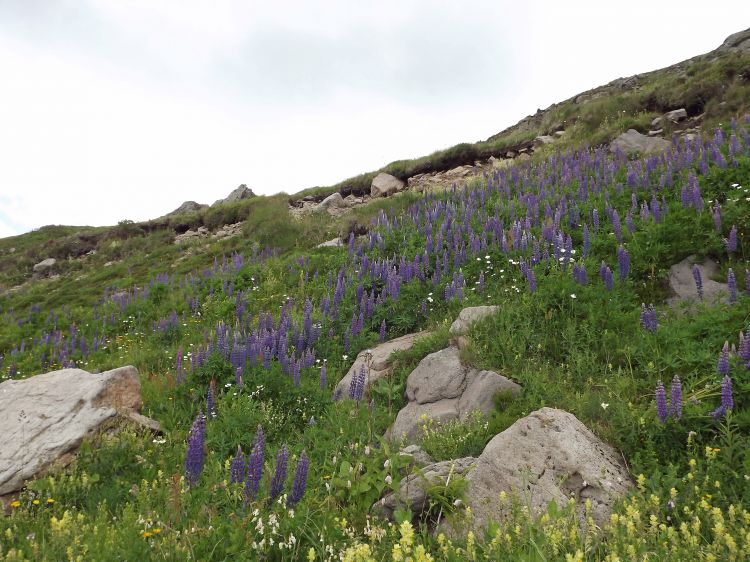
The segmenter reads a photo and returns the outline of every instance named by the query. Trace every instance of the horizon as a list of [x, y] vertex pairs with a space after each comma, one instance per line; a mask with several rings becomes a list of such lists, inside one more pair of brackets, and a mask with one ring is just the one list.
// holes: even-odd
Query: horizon
[[[472, 1], [459, 7], [422, 2], [386, 3], [373, 8], [356, 8], [342, 2], [296, 3], [284, 10], [255, 3], [226, 1], [204, 11], [197, 2], [134, 3], [125, 8], [113, 1], [91, 0], [83, 3], [0, 4], [0, 68], [8, 83], [2, 94], [0, 147], [7, 160], [0, 168], [0, 238], [22, 234], [49, 224], [104, 226], [126, 219], [140, 221], [163, 216], [188, 199], [210, 204], [244, 183], [257, 194], [294, 193], [309, 187], [330, 185], [396, 160], [422, 156], [458, 143], [483, 140], [536, 111], [618, 78], [655, 70], [710, 51], [738, 29], [733, 20], [748, 20], [750, 7], [732, 9], [737, 16], [729, 21], [715, 10], [695, 21], [683, 3], [639, 4], [624, 13], [583, 1], [580, 13], [566, 5], [522, 6]], [[622, 29], [637, 29], [647, 5], [650, 21], [669, 21], [672, 30], [650, 40], [622, 34]], [[611, 48], [589, 48], [609, 41]], [[581, 69], [582, 52], [590, 61]]]

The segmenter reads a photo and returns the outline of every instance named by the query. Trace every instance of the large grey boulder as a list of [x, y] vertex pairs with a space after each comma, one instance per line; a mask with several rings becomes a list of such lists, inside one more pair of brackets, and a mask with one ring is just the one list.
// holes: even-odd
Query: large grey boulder
[[344, 208], [348, 207], [348, 204], [343, 198], [339, 192], [335, 192], [327, 197], [316, 206], [316, 210], [326, 210], [330, 208]]
[[[80, 369], [65, 369], [35, 376], [24, 380], [9, 380], [0, 384], [0, 433], [3, 437], [0, 458], [0, 496], [21, 489], [27, 480], [45, 473], [54, 466], [68, 464], [84, 438], [94, 433], [120, 412], [127, 418], [141, 408], [140, 382], [137, 370], [132, 365], [93, 375]], [[133, 421], [142, 422], [135, 416]]]
[[494, 305], [470, 307], [462, 309], [457, 318], [451, 325], [449, 330], [451, 335], [455, 337], [461, 336], [466, 334], [472, 324], [484, 318], [497, 314], [501, 307]]
[[409, 401], [399, 412], [394, 423], [387, 433], [385, 438], [410, 443], [417, 442], [426, 422], [441, 424], [455, 420], [465, 421], [473, 412], [488, 414], [494, 409], [494, 396], [502, 391], [516, 395], [520, 394], [520, 386], [506, 378], [491, 371], [479, 371], [462, 365], [459, 356], [459, 350], [455, 347], [450, 347], [426, 356], [407, 378], [406, 395]]
[[200, 204], [194, 201], [184, 201], [178, 208], [171, 212], [165, 216], [173, 216], [186, 213], [199, 211], [209, 207], [205, 204]]
[[401, 191], [405, 188], [404, 182], [397, 178], [389, 174], [380, 172], [372, 181], [371, 186], [371, 197], [387, 197]]
[[632, 485], [628, 472], [616, 450], [600, 440], [569, 412], [551, 408], [542, 408], [519, 420], [491, 440], [477, 459], [475, 468], [465, 475], [468, 482], [465, 504], [471, 508], [473, 516], [470, 523], [477, 530], [484, 529], [490, 521], [500, 521], [509, 514], [510, 504], [498, 501], [499, 493], [514, 494], [530, 507], [534, 515], [539, 515], [546, 510], [549, 503], [555, 501], [558, 506], [564, 506], [572, 497], [580, 517], [584, 518], [586, 500], [591, 500], [591, 515], [595, 523], [600, 526], [607, 521], [616, 500], [625, 494]]
[[399, 482], [399, 493], [390, 492], [372, 506], [371, 511], [378, 516], [389, 519], [393, 519], [394, 513], [398, 508], [408, 507], [415, 513], [420, 513], [427, 509], [429, 502], [428, 489], [433, 486], [440, 485], [448, 485], [453, 479], [464, 476], [475, 466], [477, 459], [473, 457], [465, 457], [431, 464], [414, 473], [410, 474]]
[[534, 146], [539, 147], [550, 144], [553, 144], [555, 141], [555, 137], [548, 135], [541, 135], [534, 138]]
[[699, 299], [695, 279], [693, 275], [693, 269], [696, 264], [700, 272], [703, 288], [704, 300], [710, 303], [714, 303], [728, 296], [728, 286], [724, 283], [720, 283], [710, 279], [719, 273], [718, 265], [708, 257], [698, 264], [695, 256], [690, 256], [669, 268], [669, 288], [674, 295], [668, 299], [668, 304], [673, 305], [685, 301], [694, 301]]
[[246, 184], [241, 184], [231, 192], [226, 198], [217, 200], [211, 205], [212, 207], [223, 204], [235, 203], [243, 200], [251, 198], [256, 196], [252, 190], [248, 188]]
[[56, 259], [52, 258], [47, 258], [33, 266], [33, 272], [35, 277], [41, 277], [48, 274], [53, 270], [57, 263]]
[[655, 137], [651, 137], [644, 135], [633, 129], [631, 129], [617, 137], [610, 143], [610, 151], [614, 153], [619, 151], [628, 154], [656, 154], [665, 151], [671, 147], [671, 143], [663, 138]]
[[394, 352], [410, 349], [417, 339], [425, 336], [428, 332], [420, 332], [402, 336], [379, 345], [371, 349], [360, 352], [346, 374], [337, 385], [333, 394], [333, 400], [347, 398], [352, 378], [363, 366], [365, 369], [365, 388], [377, 381], [389, 375], [391, 371], [391, 364], [390, 357]]
[[750, 52], [750, 28], [731, 35], [726, 39], [718, 49], [720, 51], [737, 52], [746, 53]]
[[688, 117], [687, 112], [683, 107], [678, 109], [672, 110], [664, 114], [664, 118], [674, 123], [677, 123], [687, 118]]
[[338, 237], [331, 240], [322, 243], [317, 245], [316, 247], [318, 248], [333, 247], [341, 247], [343, 244], [342, 239]]

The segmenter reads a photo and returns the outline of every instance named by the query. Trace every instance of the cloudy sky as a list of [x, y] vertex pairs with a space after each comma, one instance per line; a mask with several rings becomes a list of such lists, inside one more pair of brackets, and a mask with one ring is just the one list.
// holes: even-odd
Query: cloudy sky
[[750, 2], [716, 1], [710, 4], [680, 1], [587, 2], [391, 0], [364, 3], [356, 0], [259, 2], [249, 0], [0, 0], [0, 238], [49, 224], [106, 225], [124, 219], [143, 220], [163, 215], [189, 199], [210, 204], [244, 182], [259, 194], [296, 191], [315, 185], [328, 185], [396, 159], [419, 156], [460, 142], [482, 140], [541, 108], [618, 77], [659, 68], [715, 48], [728, 35], [750, 25]]

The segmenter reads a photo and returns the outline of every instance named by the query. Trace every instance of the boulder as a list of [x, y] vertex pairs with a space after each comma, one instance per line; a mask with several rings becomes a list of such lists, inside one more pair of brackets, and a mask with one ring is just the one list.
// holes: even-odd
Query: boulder
[[326, 210], [330, 208], [344, 208], [348, 206], [348, 203], [344, 200], [342, 196], [339, 192], [335, 192], [327, 197], [316, 206], [316, 210]]
[[750, 28], [733, 34], [728, 37], [717, 50], [722, 51], [746, 53], [750, 53]]
[[427, 465], [419, 471], [409, 475], [400, 481], [398, 493], [390, 492], [372, 506], [371, 512], [383, 518], [392, 519], [397, 509], [408, 507], [415, 513], [419, 514], [429, 507], [429, 497], [427, 491], [431, 486], [449, 484], [452, 479], [467, 474], [474, 466], [477, 459], [473, 457], [462, 458], [444, 461]]
[[424, 451], [421, 447], [415, 444], [412, 444], [405, 447], [399, 451], [399, 456], [409, 457], [412, 463], [416, 465], [423, 466], [435, 463], [431, 456]]
[[339, 382], [334, 390], [333, 399], [338, 400], [348, 397], [352, 377], [364, 366], [366, 374], [365, 381], [365, 388], [376, 381], [389, 375], [391, 371], [390, 356], [395, 352], [410, 349], [417, 338], [427, 335], [427, 331], [405, 335], [383, 343], [371, 349], [360, 352], [344, 377]]
[[554, 143], [555, 139], [553, 136], [547, 135], [541, 135], [534, 138], [534, 146], [540, 147], [546, 145]]
[[687, 118], [688, 117], [687, 112], [683, 107], [678, 109], [672, 110], [664, 114], [664, 118], [674, 123], [677, 123]]
[[673, 295], [667, 302], [672, 305], [685, 301], [694, 301], [699, 299], [693, 271], [694, 264], [698, 266], [701, 276], [705, 301], [712, 303], [728, 296], [728, 288], [726, 284], [717, 282], [710, 278], [719, 274], [718, 265], [708, 257], [698, 264], [695, 256], [690, 256], [669, 268], [669, 287]]
[[194, 201], [185, 201], [176, 209], [164, 216], [172, 216], [192, 212], [196, 212], [209, 207], [205, 204], [200, 204]]
[[[35, 376], [22, 380], [9, 380], [0, 384], [0, 432], [3, 436], [2, 456], [0, 456], [0, 496], [21, 489], [27, 480], [43, 474], [56, 466], [66, 465], [71, 460], [84, 438], [93, 434], [120, 413], [126, 418], [141, 408], [140, 382], [137, 370], [131, 365], [95, 375], [79, 369], [65, 369]], [[138, 423], [144, 424], [144, 417], [135, 418]]]
[[254, 192], [245, 184], [241, 184], [230, 193], [226, 198], [217, 200], [211, 205], [212, 207], [223, 204], [235, 203], [243, 200], [251, 198], [255, 196]]
[[464, 421], [474, 412], [489, 414], [494, 408], [494, 396], [499, 392], [509, 392], [515, 395], [520, 394], [520, 386], [506, 378], [491, 371], [479, 371], [462, 365], [459, 356], [459, 350], [455, 347], [450, 347], [426, 356], [407, 378], [406, 395], [409, 401], [406, 406], [399, 411], [393, 425], [386, 434], [386, 438], [397, 441], [403, 440], [407, 443], [414, 443], [419, 439], [422, 426], [430, 420], [439, 424], [454, 420]]
[[494, 305], [483, 306], [469, 307], [462, 309], [457, 318], [452, 324], [449, 331], [451, 335], [455, 337], [465, 335], [473, 323], [484, 318], [498, 313], [501, 307]]
[[652, 130], [648, 131], [648, 135], [649, 137], [653, 137], [661, 135], [663, 133], [663, 129], [659, 128], [661, 129]]
[[657, 137], [651, 137], [644, 135], [633, 129], [631, 129], [617, 137], [610, 143], [610, 151], [614, 153], [619, 151], [628, 154], [640, 153], [641, 154], [656, 154], [671, 148], [671, 143], [664, 139]]
[[380, 172], [372, 181], [371, 186], [371, 197], [387, 197], [404, 190], [405, 186], [404, 182], [397, 178], [389, 174]]
[[615, 501], [626, 493], [632, 484], [619, 452], [600, 440], [573, 415], [565, 411], [544, 407], [519, 420], [491, 440], [476, 461], [476, 467], [466, 474], [467, 486], [465, 503], [472, 511], [471, 525], [478, 530], [484, 529], [490, 521], [501, 521], [509, 512], [509, 505], [498, 501], [499, 493], [516, 494], [527, 502], [536, 517], [546, 510], [549, 503], [555, 501], [558, 506], [564, 506], [571, 497], [575, 500], [578, 513], [583, 521], [586, 500], [591, 500], [591, 515], [598, 526], [607, 522]]
[[57, 261], [53, 258], [47, 258], [33, 266], [33, 272], [35, 277], [41, 277], [49, 274], [53, 269], [56, 265]]

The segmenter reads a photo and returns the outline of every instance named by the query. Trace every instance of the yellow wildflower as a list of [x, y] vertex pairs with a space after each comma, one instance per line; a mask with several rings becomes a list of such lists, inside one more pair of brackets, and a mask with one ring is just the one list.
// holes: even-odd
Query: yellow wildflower
[[21, 502], [17, 500], [12, 502], [10, 504], [12, 508], [17, 508], [21, 506]]

